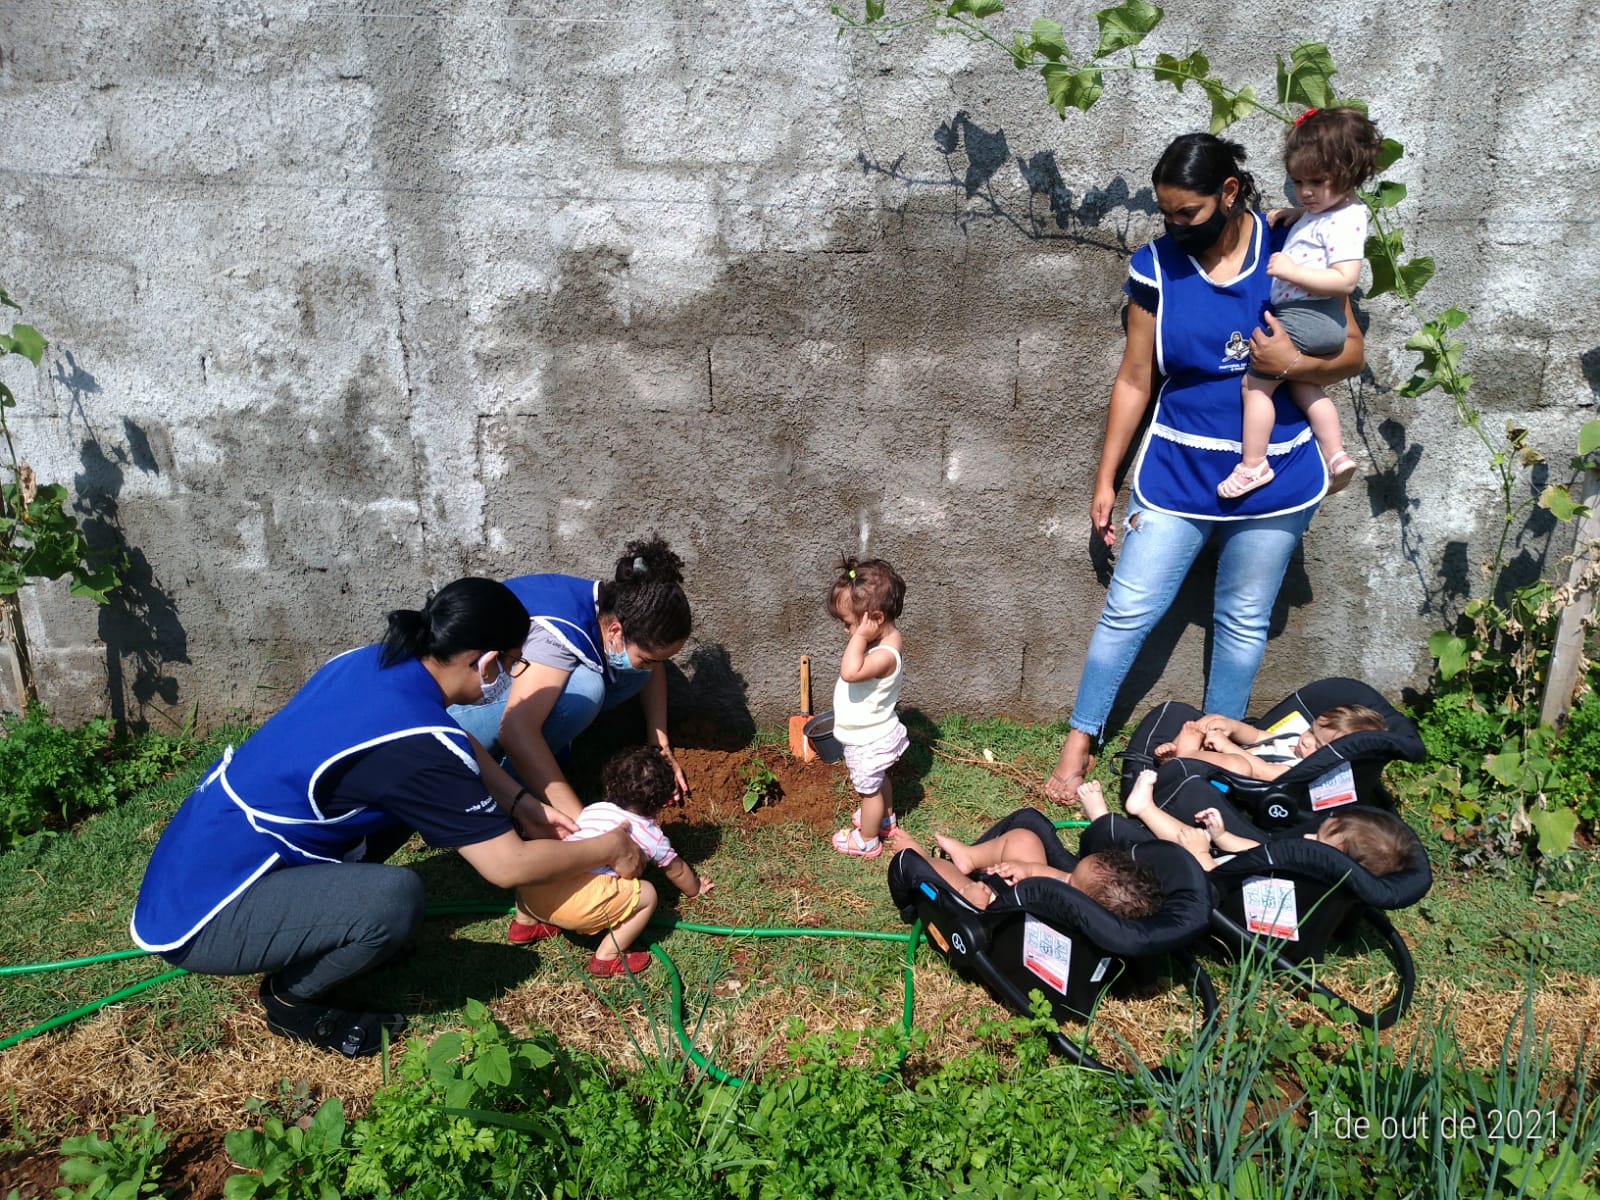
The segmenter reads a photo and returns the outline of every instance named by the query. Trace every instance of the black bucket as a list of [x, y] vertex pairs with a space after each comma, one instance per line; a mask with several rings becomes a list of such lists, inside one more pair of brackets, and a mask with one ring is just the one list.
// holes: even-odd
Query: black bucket
[[833, 725], [834, 715], [832, 709], [818, 713], [805, 723], [804, 732], [817, 754], [825, 763], [838, 763], [844, 757], [844, 747], [833, 735]]

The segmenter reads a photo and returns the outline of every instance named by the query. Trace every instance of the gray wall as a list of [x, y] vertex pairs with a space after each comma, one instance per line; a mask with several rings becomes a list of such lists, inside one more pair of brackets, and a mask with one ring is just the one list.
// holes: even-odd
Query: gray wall
[[[832, 556], [862, 547], [892, 559], [909, 581], [907, 702], [923, 707], [1063, 716], [1104, 591], [1086, 520], [1105, 400], [1120, 351], [1120, 287], [1128, 252], [1157, 229], [1147, 172], [1169, 137], [1205, 124], [1202, 98], [1119, 75], [1094, 113], [1057, 120], [1037, 84], [991, 50], [921, 32], [841, 40], [821, 4], [652, 2], [121, 3], [7, 0], [0, 26], [0, 280], [53, 343], [41, 370], [9, 362], [17, 443], [45, 478], [71, 480], [97, 537], [124, 541], [134, 564], [128, 597], [102, 612], [57, 586], [29, 589], [27, 610], [47, 698], [65, 713], [264, 715], [325, 656], [379, 634], [382, 614], [463, 573], [606, 572], [628, 535], [660, 528], [687, 558], [698, 630], [677, 696], [765, 723], [792, 709], [796, 656], [812, 652], [825, 686], [842, 643], [821, 609]], [[1406, 143], [1407, 243], [1439, 260], [1428, 307], [1466, 306], [1477, 401], [1491, 429], [1515, 418], [1562, 463], [1597, 396], [1580, 360], [1595, 348], [1595, 15], [1588, 5], [1325, 4], [1251, 2], [1229, 8], [1173, 5], [1152, 49], [1206, 48], [1223, 74], [1270, 90], [1272, 57], [1305, 36], [1329, 41], [1346, 93], [1369, 97], [1385, 131]], [[1384, 299], [1368, 305], [1370, 377], [1341, 399], [1348, 440], [1374, 473], [1325, 506], [1291, 569], [1257, 696], [1269, 700], [1318, 673], [1355, 673], [1392, 692], [1426, 677], [1425, 637], [1479, 580], [1500, 512], [1486, 454], [1437, 393], [1410, 402], [1390, 390], [1409, 373], [1409, 319]], [[1124, 704], [1155, 690], [1199, 699], [1209, 600], [1200, 582], [1149, 646]], [[1281, 194], [1277, 124], [1260, 118], [1237, 128], [1269, 193]], [[1084, 46], [1093, 39], [1092, 5], [1017, 7], [1017, 27], [1048, 11]], [[1537, 529], [1518, 532], [1524, 567], [1552, 566], [1557, 555]]]

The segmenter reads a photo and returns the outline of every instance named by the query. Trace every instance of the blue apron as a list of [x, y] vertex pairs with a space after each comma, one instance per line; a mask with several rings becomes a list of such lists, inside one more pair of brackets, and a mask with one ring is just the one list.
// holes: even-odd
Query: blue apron
[[316, 787], [326, 771], [346, 758], [386, 742], [419, 734], [435, 735], [461, 758], [464, 771], [478, 772], [467, 734], [448, 716], [439, 686], [419, 660], [410, 659], [381, 668], [379, 646], [368, 646], [345, 653], [321, 667], [291, 699], [236, 751], [230, 747], [170, 821], [151, 857], [129, 927], [134, 942], [149, 951], [164, 952], [183, 946], [213, 917], [265, 873], [282, 867], [347, 860], [369, 836], [399, 823], [380, 809], [365, 806], [330, 816], [322, 810]]
[[590, 669], [605, 674], [605, 659], [597, 612], [599, 584], [595, 581], [561, 574], [547, 573], [520, 576], [503, 581], [522, 603], [532, 621], [557, 637]]
[[1275, 475], [1270, 483], [1233, 500], [1220, 498], [1215, 489], [1240, 458], [1242, 425], [1241, 381], [1248, 368], [1250, 332], [1264, 324], [1272, 283], [1265, 263], [1287, 236], [1287, 229], [1270, 229], [1261, 214], [1252, 214], [1251, 245], [1239, 276], [1226, 284], [1215, 283], [1165, 235], [1137, 251], [1130, 262], [1130, 277], [1157, 290], [1156, 331], [1157, 366], [1164, 379], [1133, 473], [1133, 491], [1140, 504], [1158, 511], [1207, 520], [1235, 520], [1282, 515], [1315, 505], [1326, 490], [1326, 472], [1306, 419], [1283, 385], [1274, 392], [1275, 416], [1267, 453]]

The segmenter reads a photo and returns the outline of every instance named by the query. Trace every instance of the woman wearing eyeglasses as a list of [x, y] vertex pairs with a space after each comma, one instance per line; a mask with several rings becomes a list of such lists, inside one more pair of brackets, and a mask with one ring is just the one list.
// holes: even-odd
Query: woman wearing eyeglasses
[[[667, 728], [667, 680], [664, 665], [681, 650], [692, 629], [690, 606], [682, 585], [682, 561], [659, 535], [627, 544], [610, 581], [555, 574], [526, 575], [505, 581], [531, 619], [531, 628], [520, 650], [529, 668], [485, 693], [483, 700], [451, 709], [451, 715], [493, 754], [503, 755], [532, 793], [557, 810], [576, 819], [582, 807], [561, 766], [572, 741], [602, 712], [636, 695], [640, 696], [649, 741], [661, 749], [672, 766], [680, 794], [688, 794], [687, 782], [673, 756]], [[515, 942], [531, 940], [526, 930], [513, 926], [510, 935]]]
[[449, 716], [448, 706], [473, 701], [522, 668], [520, 653], [530, 620], [518, 597], [497, 581], [468, 578], [446, 586], [419, 611], [393, 611], [384, 642], [347, 652], [321, 667], [288, 702], [236, 750], [229, 748], [173, 817], [151, 856], [130, 926], [134, 942], [195, 973], [226, 975], [265, 973], [260, 994], [269, 1030], [354, 1057], [377, 1051], [384, 1030], [398, 1034], [406, 1023], [400, 1013], [355, 1011], [326, 1002], [334, 988], [392, 958], [413, 937], [426, 901], [418, 875], [383, 861], [416, 831], [432, 846], [455, 848], [490, 884], [505, 888], [552, 881], [608, 865], [624, 876], [637, 877], [643, 862], [624, 825], [597, 839], [563, 842], [573, 823], [536, 801]]

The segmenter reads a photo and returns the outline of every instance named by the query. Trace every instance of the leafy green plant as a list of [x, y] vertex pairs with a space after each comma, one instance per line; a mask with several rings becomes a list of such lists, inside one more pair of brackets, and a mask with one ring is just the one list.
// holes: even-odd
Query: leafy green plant
[[64, 825], [83, 814], [109, 808], [178, 767], [192, 754], [197, 743], [193, 736], [173, 736], [151, 733], [118, 737], [109, 718], [95, 718], [73, 729], [56, 723], [42, 704], [30, 704], [22, 714], [0, 714], [0, 849], [10, 848], [52, 823]]
[[[39, 698], [17, 593], [32, 580], [71, 577], [70, 592], [104, 605], [121, 580], [122, 558], [93, 552], [76, 519], [68, 510], [69, 493], [63, 484], [40, 484], [32, 467], [18, 456], [6, 413], [18, 403], [14, 393], [0, 381], [0, 439], [4, 444], [0, 481], [0, 619], [12, 650], [18, 697], [25, 704], [38, 702]], [[17, 354], [38, 367], [48, 342], [29, 324], [13, 323], [8, 333], [0, 333], [0, 358]], [[20, 311], [20, 306], [0, 288], [0, 305]]]
[[107, 1138], [93, 1133], [64, 1140], [60, 1149], [65, 1157], [60, 1169], [61, 1178], [67, 1186], [57, 1188], [54, 1193], [58, 1200], [136, 1200], [140, 1197], [157, 1195], [168, 1139], [155, 1125], [153, 1115], [125, 1120], [112, 1128]]
[[114, 738], [113, 724], [106, 718], [94, 719], [74, 729], [54, 723], [43, 705], [31, 704], [23, 714], [0, 714], [0, 847], [10, 847], [42, 827], [49, 818], [64, 824], [78, 813], [110, 807], [117, 799], [116, 785], [107, 764]]
[[781, 791], [779, 780], [772, 768], [758, 756], [752, 755], [740, 768], [739, 773], [745, 784], [742, 796], [743, 811], [750, 812], [763, 804], [769, 804], [777, 798]]
[[[352, 1156], [343, 1186], [346, 1194], [386, 1196], [400, 1192], [420, 1200], [447, 1200], [466, 1195], [507, 1194], [522, 1178], [547, 1179], [567, 1154], [559, 1137], [534, 1138], [516, 1123], [549, 1129], [532, 1105], [542, 1097], [569, 1091], [553, 1050], [539, 1039], [514, 1039], [479, 1001], [466, 1004], [467, 1031], [442, 1034], [430, 1044], [412, 1039], [400, 1064], [398, 1085], [379, 1090], [368, 1113], [349, 1134]], [[517, 1118], [517, 1122], [483, 1120], [489, 1112]]]
[[267, 1200], [339, 1200], [350, 1153], [344, 1142], [347, 1123], [338, 1097], [329, 1097], [303, 1125], [297, 1120], [286, 1121], [275, 1114], [266, 1117], [260, 1130], [232, 1131], [225, 1136], [225, 1149], [237, 1165], [257, 1173], [234, 1175], [224, 1183], [224, 1200], [248, 1200], [251, 1196]]

